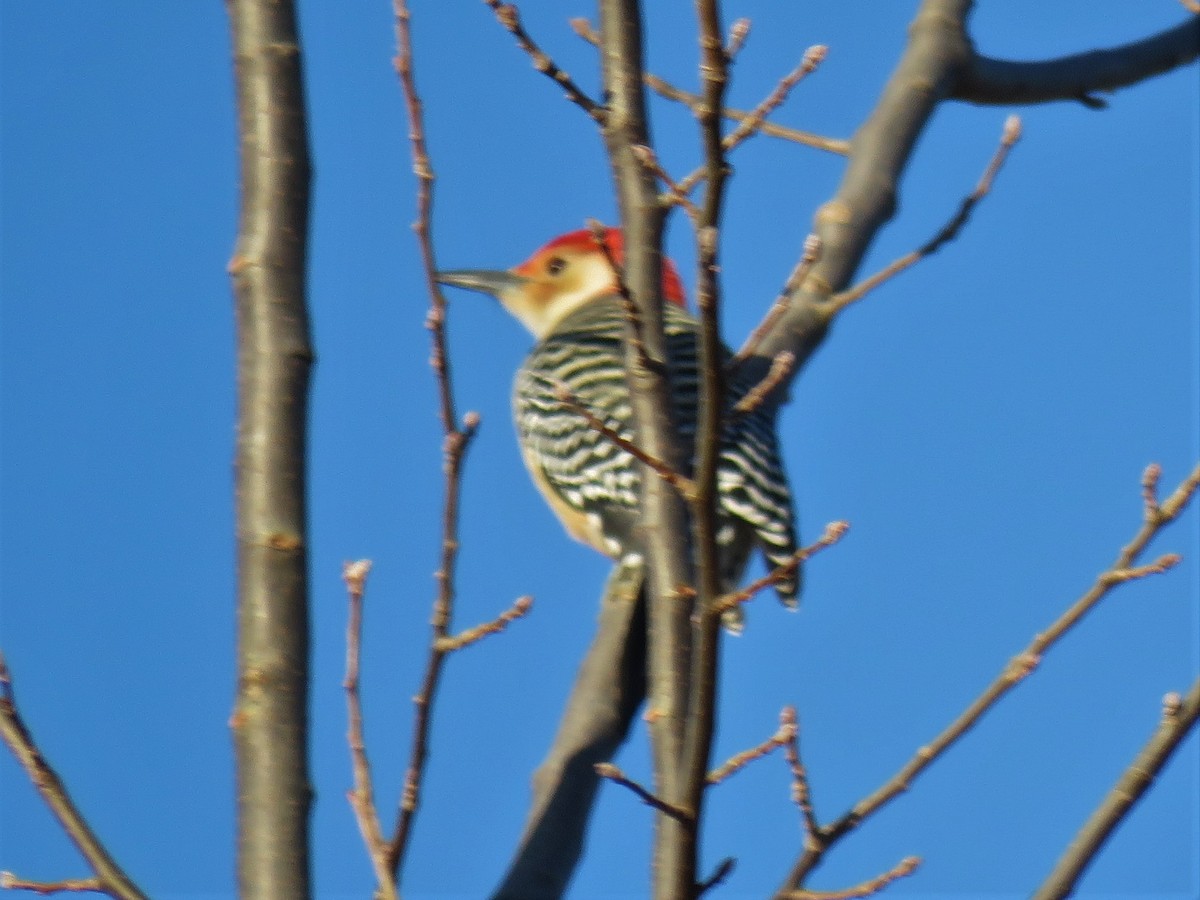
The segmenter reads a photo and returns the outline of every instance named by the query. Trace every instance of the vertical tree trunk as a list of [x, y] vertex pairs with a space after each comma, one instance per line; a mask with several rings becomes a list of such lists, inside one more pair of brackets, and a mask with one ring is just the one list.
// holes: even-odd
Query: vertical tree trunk
[[230, 267], [234, 285], [238, 348], [238, 417], [236, 459], [236, 532], [238, 563], [238, 675], [236, 709], [231, 723], [236, 746], [239, 884], [241, 897], [302, 899], [309, 896], [309, 812], [311, 801], [307, 755], [308, 613], [305, 455], [309, 372], [313, 361], [306, 304], [306, 252], [310, 177], [300, 51], [294, 6], [289, 0], [228, 0], [235, 62], [241, 165], [241, 209], [237, 245]]

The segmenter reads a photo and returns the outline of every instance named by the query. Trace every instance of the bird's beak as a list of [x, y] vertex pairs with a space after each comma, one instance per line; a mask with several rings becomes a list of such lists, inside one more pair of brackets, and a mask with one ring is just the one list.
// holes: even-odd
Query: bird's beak
[[529, 281], [526, 277], [504, 270], [451, 270], [437, 273], [436, 280], [440, 283], [485, 293], [499, 298], [505, 293], [523, 286]]

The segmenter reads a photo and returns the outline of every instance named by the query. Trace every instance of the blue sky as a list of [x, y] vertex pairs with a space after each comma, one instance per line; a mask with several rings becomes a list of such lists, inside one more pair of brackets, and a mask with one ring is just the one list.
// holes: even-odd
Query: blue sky
[[[1118, 94], [1104, 113], [1065, 103], [1023, 110], [1026, 134], [993, 192], [959, 240], [847, 313], [797, 383], [781, 425], [806, 537], [836, 518], [853, 523], [847, 540], [811, 565], [801, 613], [789, 616], [765, 596], [750, 608], [747, 635], [728, 645], [717, 759], [764, 739], [784, 704], [798, 705], [818, 815], [833, 818], [892, 774], [1091, 582], [1138, 526], [1140, 472], [1158, 460], [1171, 487], [1196, 463], [1198, 448], [1198, 86], [1195, 66]], [[234, 694], [231, 463], [234, 412], [231, 297], [225, 271], [236, 229], [236, 148], [226, 19], [219, 3], [45, 4], [7, 0], [2, 7], [2, 579], [0, 634], [30, 727], [115, 855], [154, 897], [223, 897], [233, 892], [232, 758], [226, 724]], [[440, 514], [439, 436], [423, 321], [426, 305], [412, 233], [413, 188], [388, 3], [301, 3], [316, 174], [310, 288], [318, 362], [312, 398], [313, 749], [315, 868], [320, 897], [367, 896], [372, 877], [343, 793], [350, 784], [343, 701], [344, 559], [372, 557], [364, 669], [368, 738], [382, 804], [397, 796], [425, 641]], [[529, 775], [545, 749], [590, 630], [607, 563], [563, 534], [523, 473], [508, 417], [509, 378], [530, 344], [525, 332], [488, 299], [460, 293], [450, 299], [459, 406], [481, 412], [484, 426], [467, 464], [457, 624], [475, 625], [527, 592], [538, 602], [527, 621], [451, 659], [439, 704], [426, 797], [405, 882], [407, 897], [481, 897], [501, 873], [524, 816]], [[1021, 896], [1031, 890], [1156, 725], [1163, 693], [1187, 688], [1200, 668], [1196, 509], [1150, 548], [1186, 554], [1173, 574], [1120, 588], [947, 758], [828, 857], [815, 887], [856, 884], [912, 853], [926, 858], [920, 874], [892, 890], [910, 896]], [[533, 69], [481, 3], [414, 3], [417, 63], [437, 181], [434, 234], [443, 267], [508, 267], [555, 234], [615, 215], [602, 148], [590, 122]], [[776, 118], [794, 126], [846, 137], [874, 102], [899, 52], [914, 4], [742, 2], [725, 7], [756, 26], [735, 70], [732, 103], [752, 106], [812, 43], [829, 44], [829, 59]], [[735, 154], [724, 240], [725, 328], [735, 344], [762, 314], [795, 261], [813, 211], [835, 188], [841, 159], [761, 137]], [[1192, 897], [1200, 890], [1200, 741], [1193, 735], [1084, 881], [1084, 896]], [[864, 265], [869, 272], [927, 239], [976, 181], [1010, 111], [949, 105], [938, 112], [902, 184], [901, 208]], [[738, 857], [723, 897], [763, 897], [789, 867], [800, 838], [782, 761], [767, 759], [715, 791], [704, 858]], [[1178, 22], [1179, 5], [1013, 0], [980, 6], [972, 30], [983, 53], [1030, 59], [1114, 43]], [[651, 816], [628, 793], [605, 789], [574, 897], [644, 897]], [[85, 869], [11, 759], [0, 757], [0, 867], [42, 880], [83, 874]], [[585, 88], [596, 88], [595, 54], [565, 24], [593, 7], [526, 0], [527, 27]], [[650, 68], [684, 86], [695, 83], [691, 4], [648, 4]], [[675, 173], [690, 171], [698, 150], [691, 116], [661, 101], [652, 108], [661, 159]], [[673, 220], [667, 243], [691, 285], [693, 258], [685, 221]], [[639, 730], [618, 760], [632, 776], [649, 780], [645, 735]]]

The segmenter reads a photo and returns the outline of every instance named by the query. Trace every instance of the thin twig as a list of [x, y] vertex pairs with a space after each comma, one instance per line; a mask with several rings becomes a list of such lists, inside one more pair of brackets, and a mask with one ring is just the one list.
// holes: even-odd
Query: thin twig
[[[55, 885], [96, 881], [100, 886], [98, 890], [124, 900], [146, 900], [146, 896], [118, 865], [92, 830], [72, 800], [64, 784], [42, 754], [21, 715], [16, 698], [11, 674], [4, 656], [0, 651], [0, 734], [34, 787], [39, 791], [46, 806], [59, 822], [64, 832], [78, 848], [95, 875], [95, 879], [59, 881]], [[92, 890], [92, 888], [54, 888], [58, 890]]]
[[975, 726], [998, 701], [1035, 670], [1048, 650], [1056, 644], [1119, 583], [1165, 572], [1179, 561], [1178, 555], [1168, 554], [1148, 566], [1135, 566], [1136, 559], [1164, 526], [1175, 520], [1200, 487], [1200, 464], [1199, 463], [1162, 505], [1145, 503], [1148, 485], [1157, 481], [1157, 474], [1149, 468], [1141, 481], [1145, 510], [1142, 525], [1129, 543], [1123, 547], [1112, 565], [1096, 577], [1092, 585], [1043, 632], [1035, 636], [1028, 646], [1014, 657], [990, 685], [949, 725], [927, 745], [918, 749], [915, 754], [895, 775], [833, 823], [821, 829], [816, 841], [800, 855], [787, 879], [785, 890], [798, 888], [834, 843], [908, 789], [923, 771]]
[[731, 423], [751, 413], [760, 407], [777, 387], [788, 380], [794, 369], [795, 356], [792, 352], [784, 350], [773, 358], [768, 372], [760, 382], [752, 387], [731, 409], [728, 418]]
[[[792, 89], [817, 68], [827, 55], [827, 47], [815, 44], [806, 51], [800, 64], [781, 79], [774, 89], [746, 116], [740, 119], [738, 125], [722, 139], [722, 147], [728, 153], [761, 129], [766, 117], [783, 103]], [[685, 196], [702, 180], [710, 177], [704, 164], [679, 182], [679, 191]], [[711, 108], [707, 99], [701, 95], [699, 102], [691, 107], [697, 116], [703, 115], [707, 109]]]
[[[591, 234], [597, 248], [604, 257], [613, 275], [630, 332], [630, 342], [642, 365], [651, 366], [652, 362], [646, 348], [644, 340], [644, 328], [641, 315], [625, 277], [623, 261], [615, 256], [608, 240], [609, 228], [598, 220], [589, 218], [584, 222]], [[633, 147], [635, 155], [640, 159], [637, 151], [647, 149], [640, 145]]]
[[594, 767], [597, 774], [601, 777], [628, 788], [646, 804], [668, 816], [686, 824], [691, 823], [692, 817], [686, 810], [671, 804], [653, 794], [639, 783], [629, 779], [621, 769], [612, 763], [596, 763]]
[[388, 847], [388, 863], [397, 885], [414, 826], [428, 754], [433, 707], [446, 654], [437, 643], [448, 636], [451, 627], [455, 589], [455, 568], [459, 546], [458, 528], [461, 476], [465, 456], [481, 420], [477, 413], [467, 412], [459, 425], [455, 409], [445, 327], [446, 307], [436, 280], [436, 270], [431, 235], [432, 187], [435, 178], [425, 142], [422, 103], [413, 77], [410, 17], [407, 0], [393, 0], [397, 50], [395, 66], [404, 97], [410, 125], [411, 154], [417, 179], [417, 219], [412, 225], [418, 240], [431, 304], [427, 322], [431, 337], [431, 366], [435, 374], [443, 436], [444, 501], [441, 534], [441, 559], [435, 578], [437, 585], [431, 619], [432, 635], [421, 687], [414, 699], [414, 719], [411, 748], [395, 826]]
[[[779, 125], [768, 121], [758, 123], [757, 131], [763, 134], [844, 156], [850, 154], [850, 141], [842, 139], [830, 138], [810, 132]], [[643, 78], [644, 84], [666, 99], [684, 104], [694, 112], [702, 100], [700, 95], [685, 91], [652, 74], [644, 73]], [[569, 23], [579, 37], [595, 46], [599, 46], [599, 37], [586, 18], [574, 18]], [[753, 112], [726, 107], [720, 111], [723, 118], [740, 123], [752, 118]], [[725, 50], [729, 57], [735, 56], [741, 46], [737, 41], [739, 24], [749, 20], [738, 20], [731, 29], [731, 39]]]
[[732, 857], [725, 857], [718, 865], [712, 874], [697, 885], [695, 897], [698, 898], [724, 882], [736, 867], [736, 860]]
[[756, 746], [737, 753], [707, 775], [706, 781], [708, 785], [715, 785], [725, 780], [755, 760], [762, 758], [778, 748], [788, 746], [796, 738], [795, 710], [787, 706], [781, 713], [781, 724], [776, 733]]
[[1144, 471], [1142, 481], [1142, 488], [1143, 502], [1145, 515], [1149, 517], [1158, 515], [1160, 508], [1158, 492], [1162, 472], [1160, 464], [1152, 463]]
[[647, 453], [635, 442], [625, 437], [598, 417], [564, 382], [548, 376], [536, 375], [536, 377], [550, 388], [558, 402], [585, 420], [588, 426], [616, 446], [646, 465], [687, 499], [695, 493], [694, 481], [677, 471], [662, 460]]
[[348, 721], [347, 739], [351, 755], [354, 786], [347, 794], [377, 880], [377, 896], [382, 900], [395, 900], [398, 896], [395, 877], [389, 865], [388, 842], [384, 837], [375, 801], [371, 769], [366, 750], [360, 688], [360, 672], [363, 608], [366, 580], [372, 565], [370, 561], [365, 559], [343, 565], [343, 579], [346, 584], [349, 610], [346, 640], [346, 671], [343, 683], [347, 701]]
[[725, 56], [731, 63], [744, 47], [751, 30], [751, 20], [743, 17], [734, 21], [729, 30], [729, 37], [724, 47]]
[[816, 70], [828, 55], [828, 48], [823, 45], [813, 45], [807, 49], [800, 64], [793, 70], [782, 78], [773, 91], [758, 104], [723, 140], [724, 149], [731, 150], [757, 132], [767, 117], [785, 102], [789, 93], [802, 81]]
[[511, 3], [504, 3], [499, 0], [483, 0], [493, 10], [497, 19], [515, 38], [519, 47], [531, 57], [535, 69], [546, 75], [563, 88], [569, 100], [579, 106], [598, 124], [603, 126], [606, 118], [606, 111], [579, 88], [567, 73], [557, 66], [549, 56], [537, 45], [523, 28], [516, 5]]
[[1050, 874], [1033, 896], [1033, 900], [1057, 900], [1071, 895], [1077, 882], [1114, 830], [1153, 783], [1158, 774], [1184, 739], [1200, 719], [1200, 679], [1196, 679], [1185, 698], [1173, 692], [1164, 696], [1161, 719], [1154, 733], [1072, 841]]
[[823, 536], [814, 543], [796, 551], [788, 561], [739, 590], [725, 595], [717, 600], [713, 608], [719, 614], [751, 599], [761, 591], [793, 576], [798, 567], [817, 553], [841, 540], [849, 529], [849, 523], [842, 521], [837, 521], [827, 525]]
[[753, 354], [766, 334], [784, 314], [788, 310], [790, 299], [800, 287], [819, 258], [822, 246], [820, 238], [815, 234], [809, 234], [805, 240], [801, 258], [793, 269], [772, 306], [762, 321], [755, 327], [742, 346], [727, 362], [726, 370], [732, 373], [742, 362]]
[[996, 176], [1006, 160], [1010, 151], [1021, 136], [1021, 122], [1019, 116], [1011, 115], [1006, 120], [999, 145], [974, 190], [963, 200], [954, 216], [926, 244], [894, 261], [881, 270], [848, 289], [834, 295], [831, 299], [831, 313], [835, 314], [926, 257], [932, 255], [957, 236], [968, 221], [976, 206], [989, 192]]
[[915, 872], [919, 867], [922, 861], [919, 857], [911, 856], [903, 859], [895, 867], [868, 881], [847, 889], [835, 891], [821, 891], [799, 890], [784, 892], [778, 895], [776, 900], [855, 900], [877, 894], [894, 882]]
[[682, 207], [694, 225], [699, 220], [701, 213], [699, 207], [685, 195], [678, 184], [663, 168], [656, 155], [650, 147], [640, 145], [633, 148], [635, 155], [667, 188], [667, 194], [662, 198], [662, 202], [667, 205], [678, 205]]
[[41, 895], [51, 895], [56, 893], [73, 892], [83, 892], [106, 893], [106, 889], [99, 878], [67, 879], [54, 882], [33, 881], [20, 878], [12, 873], [6, 871], [0, 873], [0, 889], [29, 891]]
[[801, 813], [805, 836], [804, 846], [808, 847], [816, 839], [821, 829], [812, 804], [811, 791], [806, 769], [801, 758], [799, 746], [799, 725], [795, 707], [784, 707], [781, 718], [785, 724], [792, 724], [791, 738], [784, 747], [784, 756], [792, 777], [791, 797]]
[[502, 632], [508, 624], [526, 615], [533, 607], [533, 597], [523, 596], [516, 600], [511, 607], [492, 620], [463, 631], [455, 635], [442, 638], [437, 641], [437, 649], [443, 652], [457, 651], [479, 641], [488, 636]]
[[[759, 133], [839, 155], [846, 156], [850, 154], [850, 141], [843, 139], [826, 137], [815, 133], [780, 125], [769, 121], [763, 121], [756, 126]], [[679, 89], [658, 76], [647, 74], [645, 78], [645, 84], [665, 99], [683, 103], [693, 110], [700, 101], [699, 95]], [[747, 121], [753, 116], [753, 112], [727, 107], [721, 111], [723, 118], [740, 123]]]

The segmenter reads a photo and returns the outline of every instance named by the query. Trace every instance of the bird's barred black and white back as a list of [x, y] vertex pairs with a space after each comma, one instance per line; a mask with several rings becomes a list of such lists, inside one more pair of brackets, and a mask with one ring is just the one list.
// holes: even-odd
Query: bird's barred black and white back
[[[584, 524], [571, 532], [613, 558], [621, 558], [629, 550], [637, 518], [639, 467], [631, 456], [591, 426], [558, 398], [561, 384], [596, 416], [627, 440], [634, 439], [623, 361], [624, 308], [618, 296], [595, 300], [571, 314], [535, 347], [517, 374], [514, 390], [514, 410], [522, 451], [534, 478], [553, 504], [581, 516]], [[723, 429], [717, 474], [718, 528], [722, 574], [727, 590], [737, 585], [753, 547], [759, 545], [772, 568], [788, 562], [797, 549], [792, 501], [780, 456], [773, 411], [762, 407], [728, 419]], [[669, 304], [663, 311], [672, 387], [673, 415], [682, 440], [691, 444], [696, 430], [698, 381], [698, 322], [684, 311]], [[728, 410], [754, 386], [733, 374], [726, 388]], [[781, 601], [794, 608], [801, 578], [797, 575], [776, 584]]]

